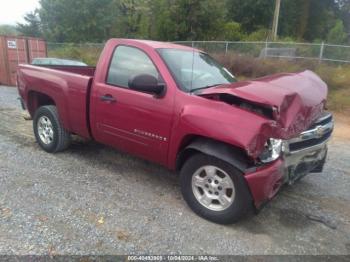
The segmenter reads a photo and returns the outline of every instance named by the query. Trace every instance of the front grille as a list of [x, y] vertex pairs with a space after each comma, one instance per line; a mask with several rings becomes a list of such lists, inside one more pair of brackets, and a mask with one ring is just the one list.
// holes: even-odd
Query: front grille
[[310, 147], [317, 145], [329, 139], [331, 135], [332, 132], [328, 132], [323, 136], [319, 138], [310, 139], [299, 142], [297, 142], [289, 144], [289, 150], [291, 151], [295, 151]]
[[309, 130], [314, 129], [316, 127], [320, 125], [325, 125], [333, 121], [333, 117], [331, 113], [325, 112], [321, 118], [320, 118], [307, 129]]
[[291, 152], [300, 150], [321, 144], [329, 139], [332, 133], [333, 129], [333, 119], [331, 113], [325, 113], [322, 117], [309, 127], [309, 129], [302, 133], [299, 137], [292, 139], [288, 141], [289, 147], [289, 151]]

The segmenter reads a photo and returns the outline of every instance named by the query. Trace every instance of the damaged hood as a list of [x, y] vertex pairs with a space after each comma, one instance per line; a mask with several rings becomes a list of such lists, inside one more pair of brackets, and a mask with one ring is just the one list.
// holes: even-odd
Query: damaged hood
[[289, 139], [299, 134], [305, 130], [322, 115], [323, 110], [325, 106], [327, 95], [327, 85], [314, 73], [310, 71], [304, 71], [304, 72], [288, 74], [279, 74], [257, 79], [252, 81], [245, 81], [229, 84], [221, 85], [216, 87], [203, 90], [198, 95], [221, 101], [234, 105], [239, 106], [246, 110], [254, 111], [255, 113], [259, 113], [272, 120], [271, 125], [274, 137], [284, 139]]

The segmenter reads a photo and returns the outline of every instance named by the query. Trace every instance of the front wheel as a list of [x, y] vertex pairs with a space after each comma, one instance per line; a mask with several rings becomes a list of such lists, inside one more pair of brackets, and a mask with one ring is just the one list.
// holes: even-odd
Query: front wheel
[[50, 105], [46, 106], [43, 106], [37, 109], [34, 116], [33, 121], [33, 128], [36, 139], [41, 148], [47, 152], [52, 153], [62, 151], [68, 147], [70, 143], [70, 133], [64, 129], [59, 120], [59, 117], [56, 106]]
[[228, 163], [217, 158], [202, 154], [196, 154], [189, 159], [182, 168], [180, 176], [182, 193], [185, 200], [193, 211], [200, 216], [214, 222], [222, 224], [229, 224], [237, 221], [246, 214], [248, 210], [252, 208], [252, 199], [242, 173], [233, 166]]

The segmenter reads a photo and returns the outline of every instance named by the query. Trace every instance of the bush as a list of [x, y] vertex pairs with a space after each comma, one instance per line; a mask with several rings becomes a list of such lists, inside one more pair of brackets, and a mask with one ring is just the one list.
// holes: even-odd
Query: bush
[[227, 41], [238, 41], [244, 38], [244, 34], [239, 23], [233, 22], [229, 22], [225, 24], [222, 31], [222, 38]]
[[271, 33], [269, 29], [263, 28], [261, 28], [256, 31], [255, 31], [248, 35], [242, 40], [247, 41], [265, 41], [270, 37], [270, 33]]
[[334, 27], [332, 28], [328, 34], [327, 39], [328, 42], [331, 43], [343, 44], [347, 43], [348, 37], [343, 23], [342, 20], [338, 19]]

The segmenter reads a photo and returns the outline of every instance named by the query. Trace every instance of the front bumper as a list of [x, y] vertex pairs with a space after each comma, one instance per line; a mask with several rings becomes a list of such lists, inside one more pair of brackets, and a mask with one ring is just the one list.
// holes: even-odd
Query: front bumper
[[297, 137], [284, 142], [284, 148], [283, 153], [279, 159], [267, 165], [259, 167], [253, 172], [245, 174], [245, 177], [253, 197], [255, 205], [258, 209], [263, 203], [274, 197], [283, 184], [291, 184], [311, 172], [322, 172], [327, 154], [327, 145], [332, 133], [334, 125], [332, 115], [327, 113], [317, 121], [307, 130]]

